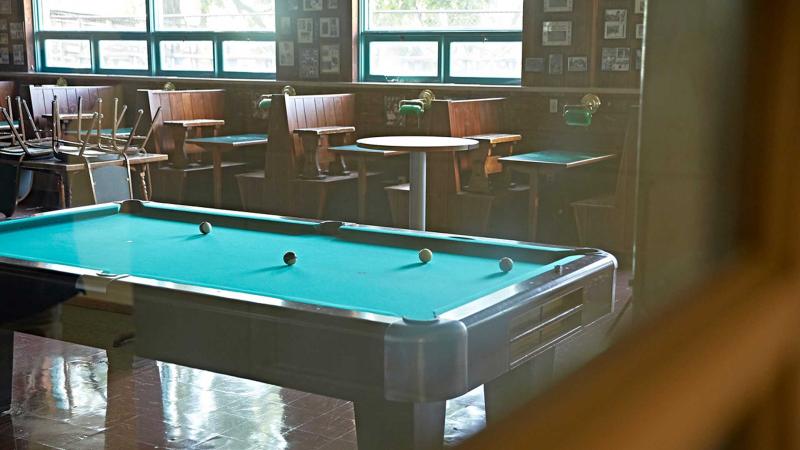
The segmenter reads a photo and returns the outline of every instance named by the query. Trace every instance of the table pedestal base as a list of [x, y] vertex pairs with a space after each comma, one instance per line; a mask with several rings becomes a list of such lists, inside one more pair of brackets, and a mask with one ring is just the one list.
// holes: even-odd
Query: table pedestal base
[[412, 152], [410, 155], [410, 178], [409, 207], [409, 229], [425, 231], [426, 227], [426, 190], [427, 182], [426, 178], [427, 172], [427, 156], [425, 152]]

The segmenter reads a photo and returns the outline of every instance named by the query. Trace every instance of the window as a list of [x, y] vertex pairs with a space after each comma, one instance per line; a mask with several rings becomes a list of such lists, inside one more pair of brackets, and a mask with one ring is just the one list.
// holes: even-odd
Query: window
[[274, 78], [276, 69], [275, 28], [275, 0], [112, 0], [33, 0], [36, 12], [35, 31], [38, 69], [44, 71], [67, 71], [89, 73], [122, 73], [156, 75], [235, 76]]
[[436, 0], [361, 0], [364, 13], [361, 26], [361, 42], [362, 50], [361, 79], [365, 81], [467, 83], [519, 84], [522, 71], [522, 0], [462, 0], [458, 2], [444, 2]]

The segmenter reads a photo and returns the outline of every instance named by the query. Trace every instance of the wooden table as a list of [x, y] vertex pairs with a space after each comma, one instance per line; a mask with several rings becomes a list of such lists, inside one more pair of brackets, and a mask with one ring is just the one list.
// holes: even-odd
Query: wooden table
[[366, 223], [367, 209], [367, 199], [368, 177], [367, 163], [368, 159], [379, 159], [407, 154], [405, 151], [368, 149], [357, 145], [348, 145], [344, 146], [330, 147], [330, 151], [356, 160], [358, 168], [358, 219], [360, 223]]
[[410, 183], [409, 204], [409, 225], [410, 229], [426, 230], [427, 162], [427, 153], [440, 152], [452, 152], [473, 150], [478, 147], [478, 141], [470, 139], [432, 136], [390, 136], [359, 139], [357, 142], [359, 146], [370, 149], [402, 151], [410, 153], [410, 168], [409, 179]]
[[[299, 135], [303, 144], [304, 158], [304, 162], [302, 178], [307, 179], [321, 179], [326, 176], [321, 173], [320, 166], [319, 156], [321, 148], [321, 142], [323, 137], [330, 139], [338, 138], [338, 144], [344, 143], [344, 139], [349, 135], [355, 133], [355, 127], [351, 126], [323, 126], [319, 127], [299, 128], [294, 130], [294, 133]], [[343, 160], [339, 156], [338, 160], [330, 163], [328, 169], [328, 173], [335, 176], [347, 174], [347, 170]]]
[[500, 158], [499, 160], [505, 167], [528, 174], [530, 187], [529, 196], [529, 239], [535, 242], [537, 235], [540, 197], [539, 190], [539, 180], [541, 173], [557, 171], [595, 164], [617, 157], [615, 154], [602, 154], [560, 150], [545, 150], [536, 152]]
[[221, 208], [222, 204], [223, 179], [222, 154], [229, 151], [266, 145], [269, 137], [265, 134], [242, 134], [240, 135], [216, 136], [188, 139], [184, 142], [197, 145], [211, 153], [213, 165], [213, 200], [215, 208]]
[[[75, 175], [86, 170], [86, 166], [80, 163], [77, 164], [65, 163], [53, 157], [48, 159], [28, 160], [23, 161], [20, 167], [23, 169], [42, 172], [53, 173], [59, 177], [59, 200], [61, 208], [66, 208], [74, 206], [73, 203], [72, 182]], [[127, 157], [131, 166], [143, 165], [146, 167], [150, 164], [168, 160], [168, 156], [163, 154], [155, 154], [150, 153]], [[120, 158], [116, 160], [92, 162], [92, 167], [99, 167], [113, 165], [124, 165], [124, 160]], [[150, 197], [144, 170], [142, 171], [140, 181], [145, 200]]]

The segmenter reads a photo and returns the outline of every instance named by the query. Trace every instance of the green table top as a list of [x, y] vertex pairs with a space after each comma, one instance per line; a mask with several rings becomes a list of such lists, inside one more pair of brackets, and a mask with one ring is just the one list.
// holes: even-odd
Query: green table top
[[[579, 258], [561, 249], [514, 242], [459, 238], [411, 231], [344, 226], [336, 236], [319, 235], [314, 222], [166, 205], [146, 203], [138, 212], [121, 212], [118, 204], [100, 205], [74, 213], [68, 210], [22, 219], [0, 222], [0, 256], [30, 261], [58, 264], [183, 284], [259, 295], [316, 305], [421, 320], [431, 319], [445, 312]], [[510, 255], [515, 261], [514, 269], [506, 274], [499, 270], [498, 259]], [[419, 262], [418, 253], [421, 248], [430, 248], [435, 254], [429, 265]], [[295, 266], [285, 266], [282, 256], [290, 250], [299, 256]], [[198, 224], [204, 220], [211, 222], [214, 230], [208, 235], [200, 234]], [[455, 241], [464, 249], [465, 242], [470, 253], [453, 251]]]
[[240, 146], [260, 145], [265, 144], [268, 140], [267, 134], [258, 134], [253, 133], [247, 134], [221, 136], [216, 136], [206, 137], [187, 139], [186, 142], [202, 145], [206, 144], [235, 147]]
[[[132, 127], [123, 127], [117, 129], [116, 134], [118, 136], [128, 136], [132, 131]], [[111, 135], [113, 130], [110, 128], [104, 128], [100, 130], [101, 134], [106, 135]], [[65, 134], [76, 134], [78, 130], [68, 130]], [[85, 135], [87, 129], [83, 127], [81, 133]], [[97, 132], [93, 131], [93, 134]]]
[[564, 150], [545, 150], [535, 152], [505, 157], [498, 159], [503, 163], [518, 166], [530, 165], [533, 166], [547, 166], [570, 167], [600, 162], [615, 157], [613, 154], [593, 153]]
[[337, 146], [328, 148], [330, 151], [344, 153], [348, 153], [355, 156], [359, 155], [372, 156], [391, 156], [403, 154], [406, 154], [407, 152], [392, 150], [379, 150], [362, 147], [356, 144], [351, 144], [349, 145]]

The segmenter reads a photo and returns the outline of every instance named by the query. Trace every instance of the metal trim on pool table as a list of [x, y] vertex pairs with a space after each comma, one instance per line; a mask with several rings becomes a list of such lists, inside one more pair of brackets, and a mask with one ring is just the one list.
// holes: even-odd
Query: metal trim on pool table
[[[267, 296], [158, 280], [125, 274], [110, 274], [103, 271], [53, 263], [44, 263], [0, 256], [0, 263], [26, 268], [61, 272], [79, 276], [91, 276], [109, 280], [108, 285], [115, 283], [128, 283], [207, 296], [293, 309], [302, 311], [388, 324], [407, 320], [407, 318], [317, 305]], [[544, 289], [557, 279], [577, 278], [599, 265], [607, 265], [612, 261], [616, 269], [617, 263], [613, 256], [600, 250], [562, 266], [564, 271], [558, 273], [554, 270], [547, 273], [541, 273], [488, 295], [474, 299], [463, 305], [441, 314], [428, 322], [432, 324], [445, 321], [462, 321], [503, 302], [517, 302], [519, 296], [525, 294], [524, 301], [528, 302], [550, 289]], [[233, 217], [300, 221], [310, 224], [319, 224], [327, 221], [285, 216], [168, 204], [138, 200], [127, 200], [113, 203], [120, 204], [120, 214], [126, 206], [136, 205], [143, 206], [149, 203], [177, 207], [187, 212], [214, 214], [224, 211]], [[445, 236], [466, 241], [476, 240], [485, 243], [531, 245], [542, 248], [571, 249], [567, 247], [491, 238], [476, 238], [462, 235], [412, 230], [415, 235], [436, 237]], [[110, 203], [40, 213], [26, 217], [69, 215], [102, 208]], [[347, 223], [343, 222], [348, 227], [389, 232], [408, 231], [404, 229]], [[411, 321], [417, 323], [427, 321]]]

